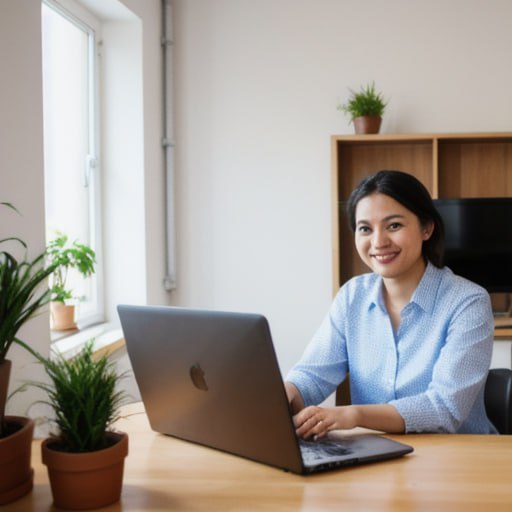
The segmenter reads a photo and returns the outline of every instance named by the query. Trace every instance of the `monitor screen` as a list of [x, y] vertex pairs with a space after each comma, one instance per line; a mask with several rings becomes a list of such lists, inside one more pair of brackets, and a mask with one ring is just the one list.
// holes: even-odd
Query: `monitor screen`
[[445, 228], [445, 263], [453, 272], [479, 284], [490, 292], [512, 292], [512, 198], [461, 198], [457, 199], [436, 199], [434, 203], [443, 220]]

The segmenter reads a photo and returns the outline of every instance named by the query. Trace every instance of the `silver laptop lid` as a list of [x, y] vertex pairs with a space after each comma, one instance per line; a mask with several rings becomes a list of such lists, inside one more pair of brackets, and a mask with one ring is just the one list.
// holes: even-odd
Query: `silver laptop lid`
[[118, 310], [133, 371], [153, 430], [295, 472], [302, 472], [302, 462], [267, 321], [262, 315], [198, 310], [169, 307], [119, 305]]

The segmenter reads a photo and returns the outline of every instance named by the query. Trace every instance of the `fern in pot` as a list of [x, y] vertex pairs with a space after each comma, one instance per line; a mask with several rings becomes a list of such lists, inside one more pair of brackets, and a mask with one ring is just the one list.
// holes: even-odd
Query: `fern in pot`
[[67, 359], [60, 355], [47, 358], [34, 354], [44, 366], [49, 382], [33, 383], [47, 394], [47, 400], [43, 401], [52, 408], [57, 431], [42, 442], [42, 461], [47, 466], [54, 503], [57, 507], [72, 510], [99, 508], [118, 501], [121, 493], [124, 468], [124, 460], [128, 453], [128, 437], [126, 433], [115, 431], [113, 427], [125, 398], [125, 393], [117, 388], [123, 376], [117, 373], [114, 363], [105, 355], [95, 359], [92, 342], [90, 340], [74, 358]]

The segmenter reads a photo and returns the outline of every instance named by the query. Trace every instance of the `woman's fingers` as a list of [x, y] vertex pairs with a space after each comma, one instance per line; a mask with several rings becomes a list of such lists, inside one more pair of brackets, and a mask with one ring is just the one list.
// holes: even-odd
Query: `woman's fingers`
[[294, 416], [294, 423], [296, 428], [296, 432], [299, 437], [307, 438], [312, 437], [323, 437], [329, 430], [330, 423], [327, 419], [327, 415], [324, 409], [317, 407], [307, 407]]

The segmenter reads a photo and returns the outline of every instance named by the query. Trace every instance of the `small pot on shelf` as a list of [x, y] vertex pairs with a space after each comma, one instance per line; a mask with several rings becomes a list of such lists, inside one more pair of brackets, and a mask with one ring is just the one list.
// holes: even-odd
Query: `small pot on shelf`
[[380, 116], [360, 116], [354, 118], [353, 122], [356, 134], [375, 134], [379, 133], [382, 119]]

